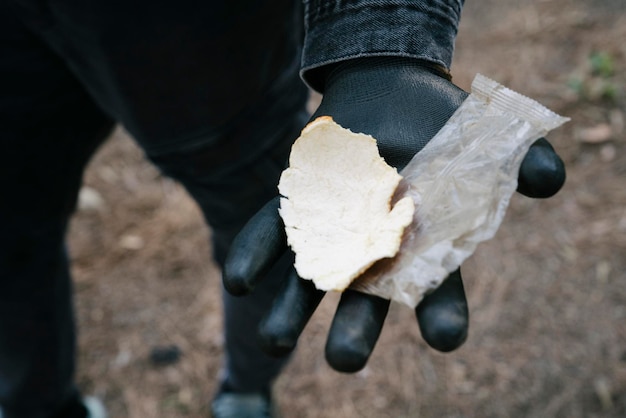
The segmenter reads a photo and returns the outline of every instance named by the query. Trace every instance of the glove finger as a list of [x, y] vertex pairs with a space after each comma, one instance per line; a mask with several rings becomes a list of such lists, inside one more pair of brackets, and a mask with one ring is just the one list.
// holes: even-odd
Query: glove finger
[[223, 283], [228, 292], [234, 295], [243, 295], [249, 293], [287, 249], [287, 245], [283, 222], [278, 212], [279, 198], [277, 197], [269, 202], [253, 216], [235, 238], [228, 253], [223, 270]]
[[324, 296], [324, 292], [316, 289], [312, 281], [301, 279], [296, 272], [292, 269], [285, 284], [277, 296], [269, 313], [262, 321], [259, 328], [259, 335], [262, 348], [267, 354], [275, 356], [283, 356], [289, 354], [295, 347], [298, 339], [306, 324]]
[[342, 295], [330, 329], [325, 351], [328, 363], [338, 371], [351, 373], [361, 370], [367, 362], [379, 336], [390, 305], [390, 301], [374, 296], [350, 290], [346, 290]]
[[463, 286], [460, 269], [453, 273], [433, 292], [425, 297], [416, 309], [416, 313], [421, 333], [425, 341], [432, 347], [443, 352], [453, 351], [465, 342], [468, 333], [469, 315], [467, 303]]
[[565, 166], [563, 162], [549, 142], [544, 138], [540, 138], [531, 146], [521, 165], [519, 174], [517, 191], [524, 195], [535, 198], [547, 198], [552, 196], [558, 192], [564, 184], [566, 176]]

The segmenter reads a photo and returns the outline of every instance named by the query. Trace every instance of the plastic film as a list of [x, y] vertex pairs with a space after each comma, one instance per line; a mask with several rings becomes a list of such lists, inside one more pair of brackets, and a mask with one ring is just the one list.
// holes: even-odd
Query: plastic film
[[400, 251], [394, 258], [380, 260], [349, 287], [396, 301], [415, 307], [425, 295], [436, 288], [474, 252], [478, 244], [494, 236], [503, 219], [511, 197], [516, 190], [518, 173], [522, 161], [532, 143], [568, 120], [536, 102], [481, 75], [476, 75], [468, 97], [439, 132], [409, 163], [401, 172], [403, 179], [396, 194], [396, 200], [406, 196], [413, 198], [416, 208], [413, 221], [405, 232]]

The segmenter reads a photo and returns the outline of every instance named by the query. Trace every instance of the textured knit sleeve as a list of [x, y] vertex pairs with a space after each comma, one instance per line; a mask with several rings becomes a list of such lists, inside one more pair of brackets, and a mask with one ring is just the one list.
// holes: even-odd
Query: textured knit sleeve
[[371, 56], [396, 56], [417, 58], [448, 69], [450, 67], [463, 1], [457, 0], [304, 0], [306, 30], [302, 62], [302, 74], [305, 81], [314, 88], [319, 89], [318, 81], [311, 75], [316, 68], [349, 59]]

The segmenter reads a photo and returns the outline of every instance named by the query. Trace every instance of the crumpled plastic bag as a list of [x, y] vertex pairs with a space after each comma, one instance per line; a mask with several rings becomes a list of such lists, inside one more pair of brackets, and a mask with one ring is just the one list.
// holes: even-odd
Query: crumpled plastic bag
[[425, 295], [434, 290], [474, 252], [478, 244], [493, 237], [502, 221], [512, 195], [516, 190], [519, 169], [522, 161], [532, 143], [568, 120], [534, 101], [479, 74], [473, 81], [470, 95], [433, 139], [409, 163], [401, 172], [403, 179], [396, 193], [396, 199], [411, 195], [416, 205], [414, 219], [405, 232], [399, 253], [394, 258], [381, 260], [351, 284], [350, 288], [416, 307]]

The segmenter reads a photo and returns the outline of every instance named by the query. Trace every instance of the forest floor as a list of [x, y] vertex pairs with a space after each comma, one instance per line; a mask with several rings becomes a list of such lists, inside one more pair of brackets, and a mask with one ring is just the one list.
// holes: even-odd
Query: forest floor
[[[626, 417], [626, 44], [626, 3], [622, 0], [493, 0], [466, 2], [453, 65], [454, 82], [468, 90], [475, 73], [482, 73], [572, 119], [547, 137], [567, 164], [568, 180], [562, 191], [550, 200], [534, 200], [516, 194], [496, 238], [482, 244], [463, 268], [471, 318], [469, 337], [465, 345], [452, 353], [440, 354], [423, 343], [411, 309], [394, 304], [374, 353], [364, 371], [351, 375], [336, 373], [324, 362], [324, 342], [338, 296], [328, 295], [307, 327], [292, 361], [276, 384], [277, 398], [285, 417], [456, 418], [523, 417]], [[72, 222], [69, 241], [73, 264], [79, 332], [78, 384], [83, 391], [101, 396], [113, 418], [208, 417], [208, 403], [215, 390], [223, 352], [220, 272], [210, 259], [209, 232], [196, 206], [178, 185], [160, 175], [123, 131], [119, 128], [92, 160], [85, 176], [86, 195], [100, 196], [79, 210]], [[174, 345], [181, 351], [181, 358], [172, 365], [158, 366], [149, 360], [152, 349]]]

